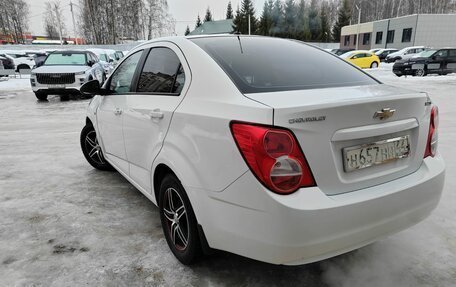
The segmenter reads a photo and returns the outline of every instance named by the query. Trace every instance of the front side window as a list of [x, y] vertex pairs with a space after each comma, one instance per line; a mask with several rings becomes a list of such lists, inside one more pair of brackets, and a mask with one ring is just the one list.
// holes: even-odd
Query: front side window
[[63, 53], [53, 53], [49, 55], [46, 59], [44, 63], [44, 65], [86, 65], [87, 62], [85, 53], [61, 52]]
[[389, 30], [387, 33], [387, 43], [393, 43], [394, 41], [395, 30]]
[[411, 42], [412, 32], [412, 28], [406, 28], [408, 29], [403, 29], [402, 38], [402, 42]]
[[435, 52], [435, 56], [440, 57], [447, 57], [448, 55], [448, 50], [442, 50], [438, 51], [436, 54]]
[[[191, 40], [206, 52], [227, 74], [242, 93], [252, 93], [284, 91], [362, 85], [375, 84], [379, 83], [366, 74], [353, 67], [343, 59], [325, 52], [299, 41], [262, 37], [226, 36], [228, 37], [204, 38], [195, 38]], [[351, 52], [346, 54], [351, 56]]]
[[142, 54], [142, 51], [139, 51], [133, 54], [120, 64], [120, 65], [113, 73], [111, 77], [109, 87], [110, 93], [115, 94], [129, 93], [131, 89], [132, 81], [137, 66]]
[[158, 48], [153, 48], [150, 52], [146, 60], [142, 71], [140, 75], [137, 92], [160, 93], [161, 94], [179, 93], [182, 89], [185, 80], [185, 76], [180, 62], [178, 57], [171, 49], [160, 47]]

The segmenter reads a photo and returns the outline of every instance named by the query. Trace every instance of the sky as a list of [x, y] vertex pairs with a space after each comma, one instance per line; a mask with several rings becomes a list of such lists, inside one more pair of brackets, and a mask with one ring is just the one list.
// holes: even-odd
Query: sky
[[[228, 0], [168, 0], [169, 12], [174, 18], [176, 21], [176, 31], [177, 35], [183, 35], [187, 24], [193, 31], [198, 13], [202, 19], [205, 14], [207, 8], [209, 6], [215, 20], [226, 18], [225, 17]], [[24, 0], [30, 5], [29, 30], [34, 35], [44, 35], [43, 15], [46, 0]], [[67, 32], [65, 36], [73, 36], [73, 27], [69, 3], [70, 5], [70, 0], [60, 0], [63, 10], [63, 15]], [[253, 0], [258, 15], [263, 7], [264, 0]], [[232, 0], [233, 10], [236, 10], [237, 5], [242, 1], [238, 0]], [[75, 13], [80, 9], [74, 5]], [[79, 0], [72, 0], [72, 2], [77, 4]]]

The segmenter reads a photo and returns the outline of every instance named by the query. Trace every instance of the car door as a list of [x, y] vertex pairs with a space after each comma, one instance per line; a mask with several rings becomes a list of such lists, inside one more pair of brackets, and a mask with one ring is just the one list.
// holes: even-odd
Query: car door
[[363, 53], [358, 53], [353, 56], [352, 57], [352, 63], [361, 68], [363, 68], [363, 59], [365, 58], [365, 54]]
[[190, 70], [181, 51], [172, 43], [161, 43], [149, 49], [144, 65], [138, 78], [136, 92], [127, 97], [127, 109], [124, 114], [123, 124], [126, 151], [130, 169], [130, 178], [146, 191], [151, 193], [151, 170], [153, 161], [160, 151], [174, 112], [183, 98], [190, 82]]
[[107, 95], [103, 96], [101, 103], [97, 111], [98, 134], [99, 133], [105, 156], [109, 161], [124, 173], [129, 174], [129, 170], [125, 147], [122, 127], [123, 113], [127, 109], [126, 100], [127, 95], [131, 92], [133, 79], [142, 55], [142, 51], [138, 51], [127, 58], [122, 62], [109, 79], [109, 82], [104, 86], [108, 90]]
[[449, 57], [448, 57], [446, 69], [448, 73], [456, 73], [456, 49], [450, 49], [449, 52]]
[[444, 72], [446, 64], [446, 59], [448, 55], [448, 50], [444, 49], [440, 50], [439, 50], [430, 57], [427, 65], [427, 69], [428, 73], [440, 73]]

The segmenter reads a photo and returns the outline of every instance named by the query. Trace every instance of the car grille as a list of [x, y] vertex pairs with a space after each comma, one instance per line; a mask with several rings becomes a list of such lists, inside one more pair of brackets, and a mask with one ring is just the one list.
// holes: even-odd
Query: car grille
[[56, 84], [71, 84], [75, 82], [75, 74], [73, 73], [38, 73], [37, 75], [36, 73], [38, 83], [43, 84], [47, 84], [51, 85]]

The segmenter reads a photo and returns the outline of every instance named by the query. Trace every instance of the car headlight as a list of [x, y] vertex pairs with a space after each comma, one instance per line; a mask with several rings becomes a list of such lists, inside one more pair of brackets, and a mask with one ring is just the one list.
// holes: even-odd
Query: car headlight
[[81, 71], [83, 72], [76, 72], [75, 75], [78, 76], [86, 74], [85, 73], [85, 71]]

